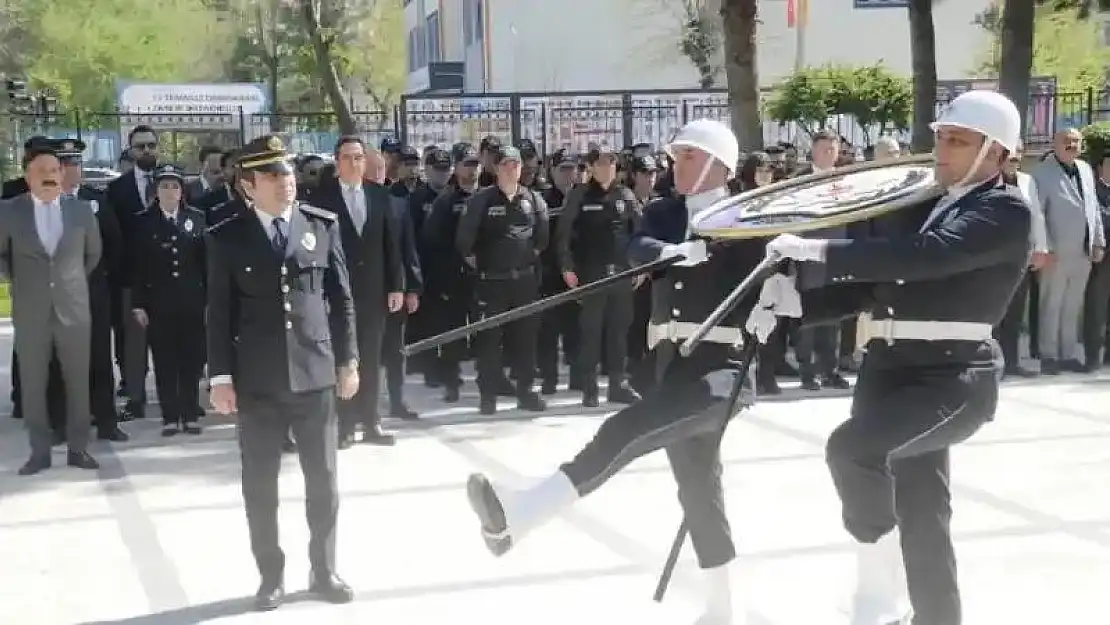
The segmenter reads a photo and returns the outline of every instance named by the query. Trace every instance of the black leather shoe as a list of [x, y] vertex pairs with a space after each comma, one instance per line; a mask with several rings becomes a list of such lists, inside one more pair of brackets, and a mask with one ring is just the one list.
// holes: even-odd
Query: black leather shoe
[[1040, 371], [1042, 375], [1047, 375], [1052, 376], [1061, 374], [1061, 368], [1058, 360], [1046, 358], [1041, 360], [1040, 365]]
[[196, 423], [185, 423], [183, 426], [183, 430], [185, 434], [196, 436], [202, 434], [202, 428]]
[[484, 397], [480, 399], [479, 412], [483, 415], [492, 415], [496, 413], [497, 409], [497, 403], [496, 398], [486, 398]]
[[324, 601], [335, 604], [350, 603], [354, 598], [354, 594], [351, 588], [340, 578], [334, 574], [319, 574], [314, 572], [311, 576], [310, 581], [309, 592]]
[[391, 446], [395, 445], [396, 440], [394, 436], [384, 431], [379, 424], [364, 429], [362, 443], [383, 446]]
[[507, 378], [503, 378], [498, 384], [498, 390], [497, 392], [499, 396], [508, 397], [512, 397], [516, 395], [516, 386], [512, 381]]
[[821, 385], [812, 375], [801, 375], [801, 389], [808, 391], [818, 391], [822, 389]]
[[1086, 370], [1083, 364], [1077, 359], [1067, 359], [1060, 363], [1061, 370], [1065, 372], [1074, 373], [1085, 373]]
[[256, 611], [271, 611], [277, 609], [283, 601], [285, 596], [285, 592], [283, 584], [279, 581], [270, 581], [264, 580], [260, 586], [255, 596], [254, 603], [254, 607]]
[[546, 402], [535, 392], [529, 391], [521, 394], [518, 398], [518, 408], [526, 411], [537, 412], [545, 411], [547, 407]]
[[[339, 436], [338, 449], [343, 450], [350, 449], [354, 444], [356, 442], [353, 434], [344, 434]], [[294, 449], [295, 452], [295, 446]]]
[[99, 464], [88, 452], [79, 452], [69, 451], [67, 454], [67, 465], [73, 467], [85, 470], [96, 470], [100, 468]]
[[586, 408], [596, 408], [600, 406], [599, 392], [595, 389], [590, 389], [583, 392], [582, 406]]
[[764, 381], [757, 382], [756, 390], [758, 395], [768, 396], [773, 395], [779, 395], [783, 392], [781, 388], [778, 384], [776, 379], [771, 378]]
[[557, 381], [547, 380], [542, 383], [541, 390], [542, 395], [548, 396], [556, 394], [557, 390]]
[[391, 409], [390, 416], [393, 418], [404, 420], [417, 420], [419, 417], [418, 413], [412, 410], [406, 404], [402, 404], [395, 406]]
[[117, 426], [113, 426], [112, 428], [98, 430], [97, 439], [100, 440], [114, 442], [126, 442], [131, 439], [128, 434], [123, 431]]
[[1004, 376], [1009, 377], [1031, 378], [1038, 377], [1039, 373], [1017, 365], [1010, 367], [1006, 367], [1004, 370]]
[[460, 397], [460, 391], [459, 387], [446, 387], [444, 394], [443, 401], [447, 403], [455, 403], [459, 401]]
[[838, 373], [833, 373], [823, 376], [820, 381], [822, 388], [836, 389], [841, 390], [849, 389], [851, 387], [850, 382]]
[[512, 540], [508, 530], [507, 522], [502, 505], [487, 478], [480, 474], [473, 474], [468, 478], [467, 487], [467, 495], [471, 507], [480, 520], [483, 539], [489, 551], [496, 556], [500, 556], [509, 551], [512, 545]]
[[52, 458], [49, 455], [45, 456], [33, 456], [19, 469], [18, 474], [21, 476], [30, 476], [41, 472], [51, 467], [52, 463]]
[[626, 382], [616, 386], [610, 386], [607, 399], [609, 403], [628, 404], [638, 403], [641, 399], [640, 395], [633, 390]]

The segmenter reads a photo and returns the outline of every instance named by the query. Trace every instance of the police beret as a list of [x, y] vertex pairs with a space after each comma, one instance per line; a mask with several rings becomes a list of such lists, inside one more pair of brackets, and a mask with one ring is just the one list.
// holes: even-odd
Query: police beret
[[398, 152], [402, 147], [401, 142], [395, 138], [391, 137], [386, 137], [381, 140], [379, 147], [379, 150], [384, 153], [391, 153]]
[[514, 160], [520, 163], [521, 159], [521, 153], [516, 147], [505, 145], [497, 147], [496, 156], [497, 164], [507, 160]]
[[476, 164], [480, 163], [480, 155], [477, 149], [470, 145], [466, 145], [466, 146], [454, 154], [454, 161], [457, 163]]
[[452, 159], [450, 154], [446, 151], [439, 148], [429, 150], [425, 157], [424, 162], [426, 166], [443, 169], [448, 168], [452, 165]]
[[172, 164], [165, 164], [157, 166], [153, 173], [153, 180], [158, 181], [165, 179], [175, 179], [183, 183], [184, 181], [184, 174], [182, 169]]
[[265, 135], [252, 140], [241, 149], [238, 164], [241, 170], [268, 173], [291, 174], [295, 172], [289, 160], [289, 156], [284, 143], [277, 135]]
[[481, 140], [480, 145], [480, 151], [494, 151], [502, 146], [502, 141], [497, 136], [489, 135]]

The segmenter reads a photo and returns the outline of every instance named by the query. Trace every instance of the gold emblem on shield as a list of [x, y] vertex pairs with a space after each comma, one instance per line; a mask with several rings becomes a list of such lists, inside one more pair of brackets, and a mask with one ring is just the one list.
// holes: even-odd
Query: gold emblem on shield
[[269, 139], [267, 143], [267, 148], [272, 151], [282, 151], [285, 149], [283, 143], [279, 137], [274, 136]]

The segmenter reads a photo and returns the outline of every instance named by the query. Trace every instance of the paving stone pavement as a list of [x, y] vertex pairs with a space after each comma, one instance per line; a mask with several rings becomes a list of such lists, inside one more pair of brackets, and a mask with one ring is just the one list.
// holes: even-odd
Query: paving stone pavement
[[[308, 623], [409, 625], [474, 624], [687, 624], [696, 617], [698, 576], [688, 547], [666, 602], [654, 605], [649, 596], [680, 517], [673, 482], [661, 453], [641, 460], [505, 557], [497, 560], [486, 553], [464, 496], [464, 478], [476, 469], [511, 482], [543, 475], [575, 452], [591, 436], [606, 410], [582, 411], [575, 393], [560, 392], [551, 411], [538, 417], [506, 409], [494, 417], [478, 416], [473, 384], [457, 407], [446, 407], [414, 378], [409, 378], [410, 403], [426, 417], [417, 425], [397, 424], [400, 440], [395, 448], [357, 447], [341, 454], [340, 574], [357, 590], [357, 602], [339, 607], [301, 600], [268, 615], [249, 612], [249, 597], [257, 586], [240, 499], [238, 458], [231, 421], [209, 416], [203, 437], [159, 438], [156, 418], [129, 425], [133, 442], [94, 448], [104, 467], [94, 474], [59, 467], [31, 479], [14, 476], [27, 451], [18, 422], [0, 418], [0, 625], [227, 625]], [[1110, 376], [1066, 376], [1007, 385], [997, 419], [953, 457], [955, 523], [967, 625], [1024, 625], [1102, 621], [1102, 598], [1110, 584], [1110, 438]], [[728, 504], [741, 554], [735, 565], [737, 599], [748, 605], [750, 625], [845, 625], [845, 601], [853, 575], [853, 558], [821, 452], [826, 435], [847, 413], [847, 396], [789, 392], [759, 405], [732, 425], [724, 445]], [[303, 486], [294, 456], [288, 456], [282, 479], [282, 529], [290, 591], [300, 591], [307, 584], [307, 531], [303, 518]]]

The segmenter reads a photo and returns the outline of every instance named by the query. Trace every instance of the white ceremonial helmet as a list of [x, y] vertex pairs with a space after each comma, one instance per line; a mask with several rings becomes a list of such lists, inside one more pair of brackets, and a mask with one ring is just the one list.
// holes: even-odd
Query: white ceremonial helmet
[[1014, 103], [1004, 95], [995, 91], [985, 90], [973, 90], [964, 93], [952, 100], [947, 109], [929, 127], [935, 131], [939, 128], [947, 126], [963, 128], [977, 132], [1011, 152], [1015, 152], [1021, 141], [1021, 126], [1020, 115]]
[[674, 138], [663, 150], [674, 159], [673, 149], [679, 147], [688, 147], [698, 149], [707, 153], [725, 165], [730, 173], [734, 173], [738, 165], [740, 151], [738, 142], [731, 128], [719, 121], [707, 119], [698, 119], [688, 123], [681, 128]]

